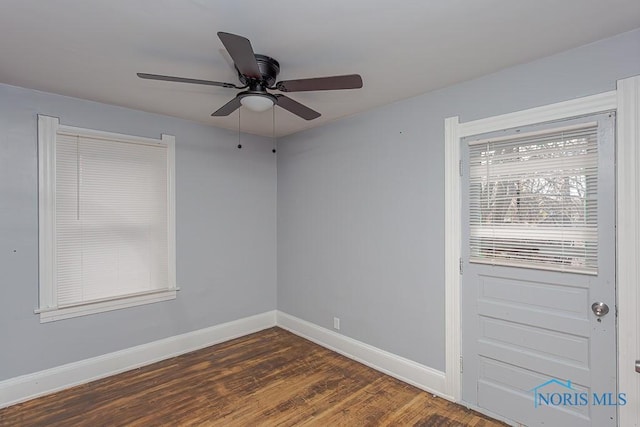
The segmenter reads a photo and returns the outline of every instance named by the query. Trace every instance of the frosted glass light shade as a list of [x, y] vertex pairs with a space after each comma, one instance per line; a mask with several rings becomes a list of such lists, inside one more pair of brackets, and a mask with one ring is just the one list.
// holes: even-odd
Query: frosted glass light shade
[[273, 106], [274, 102], [270, 98], [263, 96], [255, 95], [243, 96], [240, 101], [242, 105], [253, 111], [257, 112], [261, 112], [265, 111], [269, 109]]

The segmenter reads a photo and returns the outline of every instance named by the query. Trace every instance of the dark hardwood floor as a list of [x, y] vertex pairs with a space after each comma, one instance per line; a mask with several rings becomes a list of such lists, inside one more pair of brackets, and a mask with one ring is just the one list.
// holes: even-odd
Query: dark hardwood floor
[[187, 426], [192, 425], [225, 426], [469, 426], [485, 427], [505, 425], [399, 381], [278, 328], [267, 330], [147, 366], [19, 404], [0, 410], [0, 426]]

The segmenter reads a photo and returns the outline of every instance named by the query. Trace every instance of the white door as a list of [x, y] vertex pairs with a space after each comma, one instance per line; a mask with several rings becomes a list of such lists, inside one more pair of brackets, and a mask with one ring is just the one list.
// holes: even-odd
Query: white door
[[625, 404], [616, 387], [615, 231], [615, 210], [614, 115], [609, 113], [471, 137], [462, 140], [462, 275], [461, 279], [462, 315], [462, 398], [468, 405], [527, 426], [616, 426], [616, 405]]

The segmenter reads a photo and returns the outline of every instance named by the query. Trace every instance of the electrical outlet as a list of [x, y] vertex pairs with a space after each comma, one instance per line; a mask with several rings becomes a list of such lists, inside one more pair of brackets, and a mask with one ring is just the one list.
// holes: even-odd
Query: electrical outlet
[[334, 317], [333, 322], [334, 329], [339, 330], [340, 330], [340, 319], [338, 317]]

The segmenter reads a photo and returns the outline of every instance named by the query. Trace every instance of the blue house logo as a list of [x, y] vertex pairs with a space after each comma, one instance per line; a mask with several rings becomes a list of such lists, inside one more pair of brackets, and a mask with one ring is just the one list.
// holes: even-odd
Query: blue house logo
[[624, 406], [627, 402], [625, 393], [620, 393], [616, 394], [612, 392], [598, 393], [594, 392], [590, 393], [584, 391], [580, 391], [575, 388], [570, 380], [564, 381], [553, 378], [529, 390], [534, 394], [534, 407], [545, 406], [587, 406], [591, 404], [595, 406]]
[[[534, 394], [534, 407], [536, 408], [541, 405], [547, 405], [558, 406], [566, 403], [572, 395], [583, 393], [575, 393], [575, 391], [570, 380], [567, 380], [566, 383], [554, 378], [553, 378], [539, 385], [531, 390]], [[556, 384], [565, 389], [564, 393], [555, 392], [551, 393], [545, 393], [544, 389], [554, 384]], [[586, 404], [588, 404], [588, 400], [587, 398]]]

